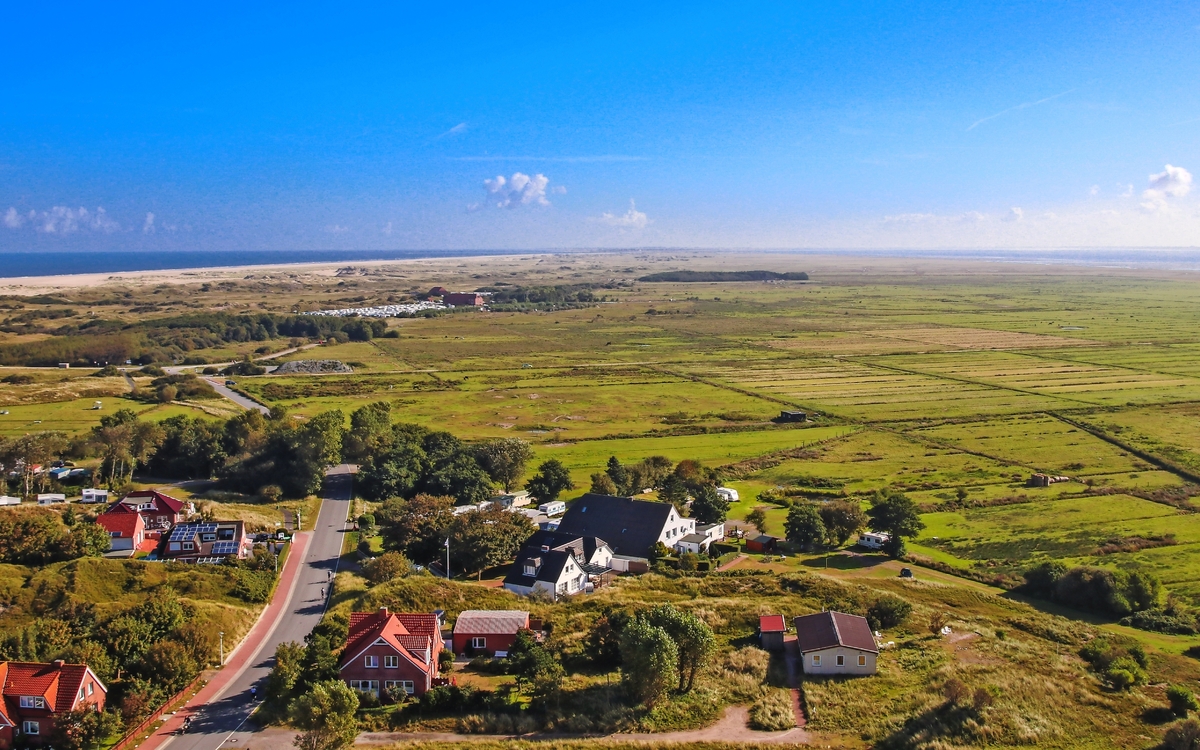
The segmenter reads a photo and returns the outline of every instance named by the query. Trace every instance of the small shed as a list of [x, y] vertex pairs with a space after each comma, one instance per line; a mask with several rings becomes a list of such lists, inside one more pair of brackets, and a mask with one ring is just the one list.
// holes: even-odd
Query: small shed
[[776, 419], [777, 422], [786, 423], [807, 422], [807, 416], [806, 412], [793, 410], [783, 410]]
[[65, 495], [61, 493], [41, 493], [37, 495], [37, 501], [39, 505], [47, 505], [65, 503], [66, 499]]
[[759, 634], [760, 644], [767, 651], [781, 651], [784, 647], [784, 641], [787, 630], [786, 620], [783, 615], [777, 614], [760, 616]]
[[777, 551], [777, 538], [767, 535], [760, 535], [746, 541], [746, 550], [750, 552], [765, 553]]
[[86, 504], [105, 503], [109, 502], [109, 491], [104, 489], [88, 488], [82, 490], [82, 497], [81, 502]]

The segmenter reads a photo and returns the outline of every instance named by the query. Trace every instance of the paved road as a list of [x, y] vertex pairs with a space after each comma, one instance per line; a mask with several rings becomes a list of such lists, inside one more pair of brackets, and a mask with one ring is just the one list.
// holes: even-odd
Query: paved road
[[301, 642], [320, 620], [327, 604], [321, 592], [327, 588], [329, 572], [336, 570], [348, 516], [352, 477], [349, 466], [344, 465], [329, 469], [324, 498], [314, 528], [309, 520], [303, 521], [313, 532], [295, 587], [281, 617], [239, 675], [207, 705], [195, 711], [191, 732], [174, 737], [158, 749], [169, 746], [170, 750], [229, 750], [245, 747], [254, 735], [244, 727], [253, 708], [249, 690], [254, 685], [262, 695], [277, 645], [289, 641]]
[[225, 378], [204, 378], [217, 393], [225, 398], [246, 409], [255, 409], [267, 415], [271, 409], [250, 399], [232, 390], [224, 385]]

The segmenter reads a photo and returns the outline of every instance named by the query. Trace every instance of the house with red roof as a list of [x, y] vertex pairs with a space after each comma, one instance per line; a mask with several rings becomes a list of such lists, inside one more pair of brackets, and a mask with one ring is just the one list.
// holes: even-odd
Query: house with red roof
[[132, 512], [141, 515], [147, 532], [160, 533], [170, 529], [174, 524], [186, 521], [195, 511], [193, 503], [180, 500], [155, 490], [137, 490], [130, 493], [109, 508], [103, 515], [110, 513]]
[[875, 675], [878, 649], [874, 636], [866, 619], [860, 616], [828, 611], [794, 618], [799, 650], [802, 656], [802, 667], [805, 674], [831, 675]]
[[145, 540], [145, 523], [140, 513], [130, 512], [120, 512], [116, 513], [104, 513], [97, 517], [96, 522], [108, 532], [110, 539], [110, 552], [116, 552], [128, 551], [132, 555]]
[[49, 663], [0, 662], [0, 748], [9, 749], [19, 737], [23, 744], [39, 745], [47, 743], [53, 731], [55, 717], [65, 712], [85, 708], [104, 710], [107, 689], [87, 665], [63, 663], [62, 659]]
[[760, 616], [759, 633], [760, 645], [767, 651], [781, 651], [784, 647], [784, 642], [787, 631], [786, 621], [783, 615], [777, 614]]
[[391, 613], [385, 606], [374, 613], [351, 613], [346, 645], [339, 661], [339, 675], [353, 689], [379, 697], [390, 688], [404, 691], [410, 696], [419, 697], [439, 682], [438, 657], [443, 645], [438, 614]]

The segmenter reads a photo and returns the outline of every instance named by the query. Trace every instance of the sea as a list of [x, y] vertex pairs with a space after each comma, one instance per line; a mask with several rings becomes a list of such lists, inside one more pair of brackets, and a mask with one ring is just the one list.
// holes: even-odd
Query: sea
[[378, 261], [562, 253], [616, 252], [659, 253], [715, 252], [794, 255], [800, 258], [806, 255], [842, 255], [861, 258], [912, 258], [971, 260], [1007, 263], [1055, 264], [1118, 268], [1153, 268], [1186, 271], [1200, 271], [1200, 248], [1071, 248], [1025, 249], [780, 249], [644, 247], [640, 248], [515, 250], [509, 249], [376, 250], [216, 251], [122, 251], [0, 252], [0, 278], [34, 277], [73, 274], [93, 274], [225, 267]]

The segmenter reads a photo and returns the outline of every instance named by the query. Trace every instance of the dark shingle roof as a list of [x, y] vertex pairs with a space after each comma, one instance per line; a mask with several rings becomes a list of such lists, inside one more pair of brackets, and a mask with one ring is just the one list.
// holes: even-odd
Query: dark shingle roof
[[627, 498], [587, 493], [572, 504], [559, 523], [558, 532], [586, 536], [598, 537], [606, 541], [616, 554], [629, 555], [642, 557], [648, 555], [658, 540], [674, 507], [670, 504]]
[[[519, 553], [504, 580], [504, 584], [509, 584], [527, 587], [532, 587], [535, 582], [540, 581], [551, 583], [557, 582], [563, 568], [572, 556], [571, 552], [554, 550], [544, 552], [536, 547], [527, 547]], [[534, 576], [524, 575], [525, 562], [531, 558], [540, 558], [540, 567]]]
[[823, 612], [798, 617], [794, 620], [799, 648], [802, 653], [840, 646], [878, 653], [878, 649], [866, 618], [837, 612]]

